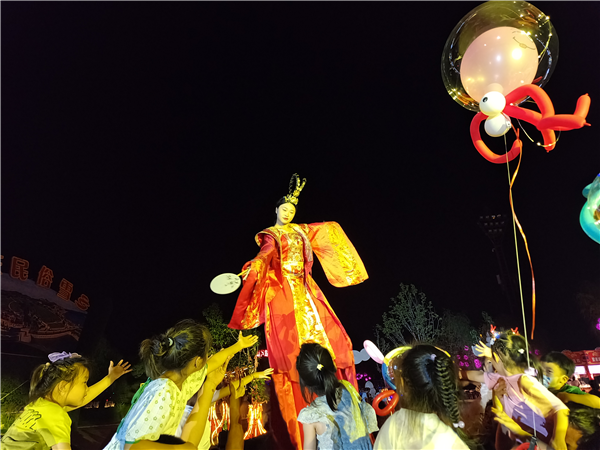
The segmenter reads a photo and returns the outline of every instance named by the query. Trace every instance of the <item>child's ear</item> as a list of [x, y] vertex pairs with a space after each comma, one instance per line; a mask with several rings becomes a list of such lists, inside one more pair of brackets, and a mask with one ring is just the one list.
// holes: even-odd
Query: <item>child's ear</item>
[[68, 382], [64, 381], [61, 381], [56, 385], [55, 390], [59, 395], [62, 395], [66, 393], [67, 392]]
[[561, 385], [562, 385], [566, 384], [569, 380], [569, 377], [567, 375], [563, 375], [562, 377], [561, 375]]

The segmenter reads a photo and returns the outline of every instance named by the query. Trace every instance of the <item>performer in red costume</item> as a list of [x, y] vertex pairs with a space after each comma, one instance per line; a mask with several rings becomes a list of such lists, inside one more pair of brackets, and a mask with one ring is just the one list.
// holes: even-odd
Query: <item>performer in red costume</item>
[[292, 442], [298, 449], [302, 448], [302, 435], [297, 419], [298, 413], [307, 405], [302, 397], [295, 364], [301, 345], [307, 342], [315, 342], [325, 347], [334, 355], [338, 378], [349, 381], [357, 388], [355, 368], [351, 340], [324, 295], [310, 275], [313, 262], [313, 251], [317, 256], [330, 283], [337, 287], [344, 287], [361, 283], [369, 277], [356, 250], [339, 225], [334, 222], [307, 224], [292, 224], [298, 202], [298, 197], [306, 182], [294, 174], [290, 182], [290, 193], [278, 201], [276, 207], [276, 224], [258, 233], [255, 239], [261, 249], [256, 257], [244, 265], [245, 279], [229, 327], [235, 329], [252, 329], [264, 323], [269, 362], [274, 371], [272, 376], [282, 415], [287, 425]]

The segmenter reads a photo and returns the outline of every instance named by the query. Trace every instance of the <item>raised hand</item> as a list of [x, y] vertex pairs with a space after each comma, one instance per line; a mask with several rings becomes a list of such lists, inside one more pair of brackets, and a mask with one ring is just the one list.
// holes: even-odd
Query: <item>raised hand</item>
[[132, 371], [131, 364], [127, 362], [123, 362], [121, 359], [118, 364], [115, 366], [111, 360], [108, 370], [108, 376], [111, 380], [113, 382], [117, 379], [123, 375]]
[[242, 349], [251, 347], [256, 344], [258, 340], [258, 336], [254, 335], [252, 335], [244, 336], [240, 330], [238, 341], [238, 345], [240, 346], [240, 350]]
[[516, 422], [509, 416], [505, 413], [502, 405], [498, 397], [494, 396], [493, 401], [494, 406], [490, 410], [497, 416], [493, 419], [507, 428], [514, 433], [520, 436], [532, 436], [521, 428], [519, 424]]
[[486, 357], [490, 359], [492, 359], [492, 352], [490, 348], [484, 343], [480, 340], [479, 343], [472, 347], [473, 351], [477, 357]]
[[237, 399], [245, 395], [246, 390], [245, 387], [244, 383], [241, 382], [241, 380], [235, 380], [230, 383], [230, 396], [235, 399]]
[[[501, 377], [496, 384], [496, 385], [493, 390], [496, 395], [497, 398], [501, 398], [505, 395], [507, 394], [507, 388], [505, 380]], [[500, 407], [502, 406], [500, 403]]]
[[256, 379], [269, 379], [271, 375], [274, 371], [274, 369], [270, 368], [267, 369], [261, 372], [256, 372], [253, 374], [253, 378]]

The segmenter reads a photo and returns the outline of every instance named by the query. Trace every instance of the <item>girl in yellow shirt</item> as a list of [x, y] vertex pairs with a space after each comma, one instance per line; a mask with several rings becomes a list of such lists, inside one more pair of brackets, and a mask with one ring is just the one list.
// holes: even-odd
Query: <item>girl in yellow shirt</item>
[[2, 438], [3, 450], [71, 450], [71, 419], [66, 412], [82, 407], [94, 399], [122, 375], [131, 371], [129, 363], [120, 362], [115, 366], [111, 360], [107, 376], [93, 386], [88, 387], [89, 372], [88, 361], [76, 353], [61, 352], [49, 354], [50, 362], [39, 366], [33, 371], [30, 390], [30, 402], [21, 414]]

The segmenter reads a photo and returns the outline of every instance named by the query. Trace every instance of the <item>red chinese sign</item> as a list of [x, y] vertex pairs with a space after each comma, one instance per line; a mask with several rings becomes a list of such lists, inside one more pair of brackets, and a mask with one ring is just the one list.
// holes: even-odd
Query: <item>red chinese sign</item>
[[[13, 256], [11, 259], [10, 276], [21, 281], [26, 281], [29, 277], [29, 261], [18, 257]], [[41, 287], [46, 288], [51, 288], [52, 283], [54, 276], [53, 271], [44, 264], [38, 273], [36, 284]], [[63, 278], [59, 284], [59, 290], [57, 294], [58, 297], [66, 301], [71, 301], [71, 296], [73, 293], [73, 283]], [[74, 303], [80, 309], [85, 311], [89, 308], [90, 304], [89, 298], [85, 295], [81, 294]], [[4, 259], [4, 255], [0, 255], [0, 259]]]
[[587, 363], [593, 365], [595, 365], [600, 364], [600, 351], [596, 350], [593, 350], [589, 351], [584, 351], [585, 355], [587, 358]]

